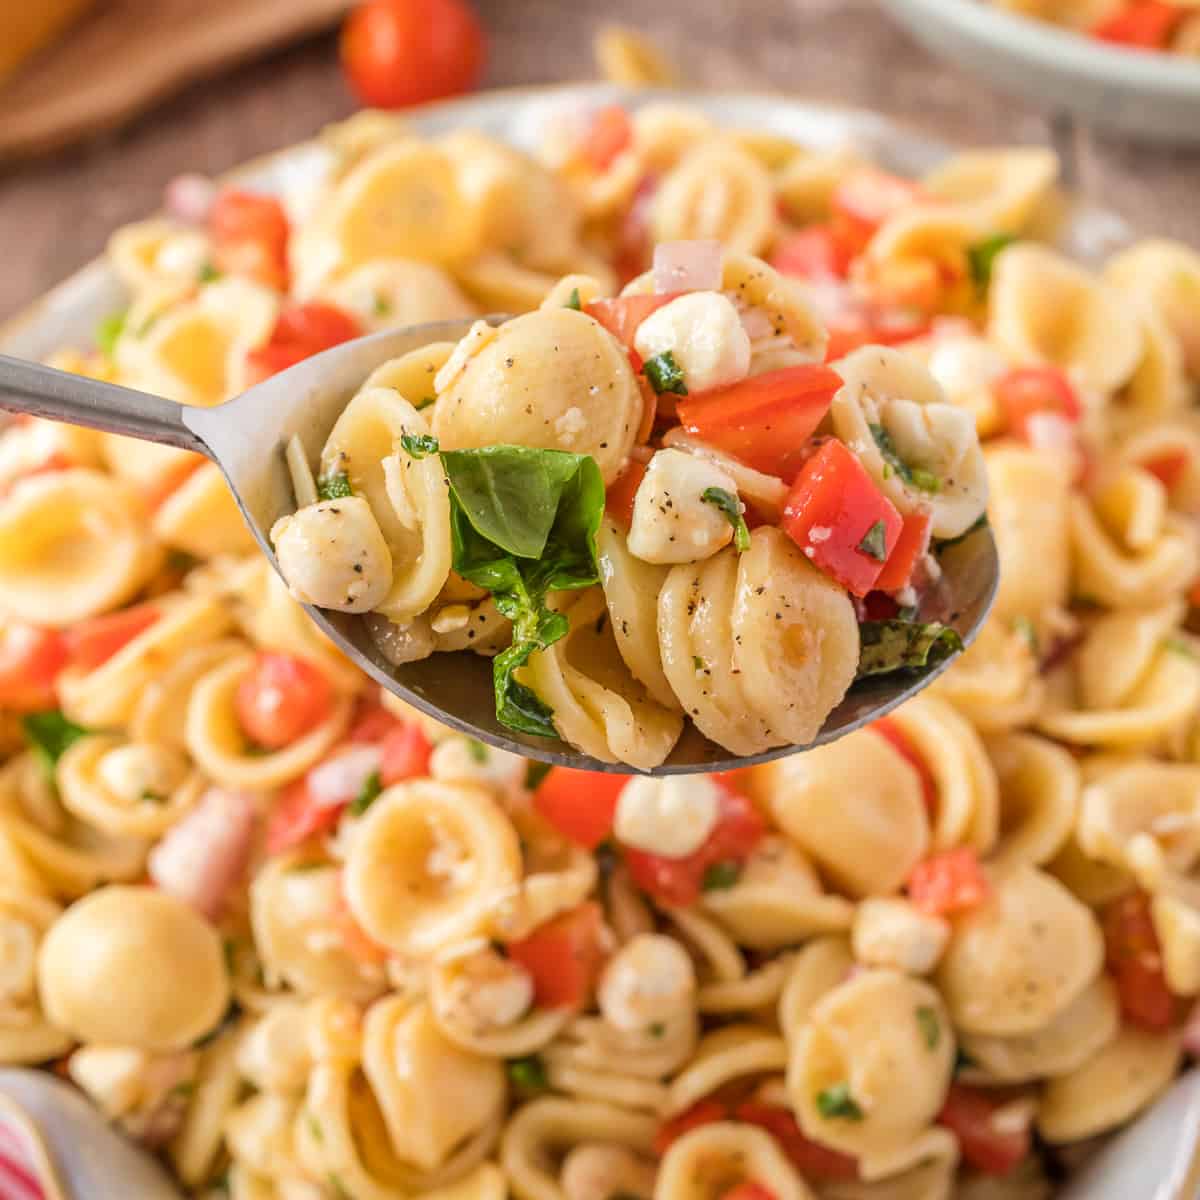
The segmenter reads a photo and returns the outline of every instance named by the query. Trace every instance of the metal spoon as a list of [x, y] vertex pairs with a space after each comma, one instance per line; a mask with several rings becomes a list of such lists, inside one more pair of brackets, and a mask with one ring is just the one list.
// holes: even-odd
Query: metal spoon
[[[311, 461], [315, 461], [338, 415], [369, 373], [383, 362], [434, 341], [458, 341], [472, 322], [461, 320], [383, 332], [350, 341], [297, 364], [222, 405], [211, 408], [190, 407], [130, 389], [69, 374], [23, 360], [0, 356], [0, 410], [22, 412], [180, 447], [209, 457], [219, 465], [253, 534], [277, 571], [278, 565], [267, 535], [275, 520], [296, 507], [282, 449], [297, 434]], [[493, 746], [537, 760], [591, 770], [630, 772], [628, 765], [602, 763], [562, 743], [515, 733], [496, 721], [490, 661], [468, 652], [442, 654], [397, 667], [379, 653], [360, 617], [306, 607], [310, 616], [347, 657], [394, 694], [443, 723]], [[998, 562], [991, 534], [983, 527], [943, 554], [944, 585], [924, 603], [920, 619], [945, 621], [969, 644], [987, 615], [998, 583]], [[921, 673], [875, 677], [856, 686], [829, 716], [813, 746], [828, 743], [878, 718], [921, 690], [949, 664], [945, 661]], [[661, 775], [729, 770], [812, 747], [782, 747], [742, 759], [706, 739], [689, 723], [668, 760], [651, 773]]]

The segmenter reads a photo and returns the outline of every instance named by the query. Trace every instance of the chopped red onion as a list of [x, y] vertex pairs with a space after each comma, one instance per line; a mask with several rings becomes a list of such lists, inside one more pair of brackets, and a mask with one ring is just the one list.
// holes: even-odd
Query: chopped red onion
[[653, 261], [653, 281], [656, 294], [662, 294], [702, 290], [719, 290], [722, 282], [722, 254], [720, 242], [714, 240], [693, 240], [661, 243], [655, 247]]
[[769, 315], [763, 308], [753, 307], [741, 311], [739, 315], [743, 327], [751, 343], [775, 336], [775, 327]]
[[320, 808], [335, 808], [348, 804], [359, 795], [370, 776], [378, 772], [382, 761], [380, 747], [376, 745], [353, 745], [310, 770], [306, 778], [308, 791], [314, 805]]
[[1183, 1025], [1181, 1033], [1182, 1046], [1185, 1052], [1193, 1058], [1200, 1061], [1200, 999], [1193, 1006]]
[[200, 225], [206, 222], [217, 193], [217, 185], [204, 175], [189, 173], [177, 176], [167, 183], [164, 194], [164, 202], [168, 214], [186, 223]]

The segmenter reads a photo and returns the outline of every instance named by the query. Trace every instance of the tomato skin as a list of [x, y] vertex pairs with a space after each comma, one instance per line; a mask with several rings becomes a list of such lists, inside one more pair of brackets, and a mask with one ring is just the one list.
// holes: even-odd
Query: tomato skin
[[658, 1156], [664, 1155], [673, 1143], [685, 1134], [704, 1125], [725, 1120], [728, 1115], [727, 1106], [719, 1100], [710, 1097], [697, 1102], [687, 1109], [661, 1124], [656, 1132], [652, 1148]]
[[618, 339], [627, 349], [633, 350], [637, 329], [648, 316], [678, 297], [681, 293], [663, 294], [640, 294], [593, 301], [584, 306], [583, 311], [596, 320]]
[[59, 672], [67, 663], [68, 655], [64, 637], [57, 631], [21, 623], [10, 623], [0, 629], [0, 707], [16, 712], [35, 712], [56, 708], [55, 680]]
[[778, 1200], [776, 1193], [764, 1185], [754, 1180], [746, 1180], [737, 1184], [722, 1194], [721, 1200]]
[[161, 612], [154, 604], [143, 604], [83, 621], [65, 632], [64, 639], [67, 654], [71, 664], [87, 672], [105, 663], [122, 648], [159, 619]]
[[1178, 485], [1191, 462], [1191, 455], [1185, 450], [1176, 450], [1162, 453], [1143, 461], [1138, 464], [1142, 469], [1155, 476], [1170, 493]]
[[223, 190], [217, 197], [209, 214], [209, 233], [213, 240], [214, 265], [223, 273], [247, 276], [277, 290], [285, 290], [288, 283], [287, 249], [290, 232], [289, 222], [280, 201], [274, 197], [231, 188]]
[[709, 867], [719, 863], [743, 863], [767, 831], [765, 822], [751, 800], [725, 786], [721, 799], [717, 824], [703, 844], [690, 855], [672, 858], [633, 848], [624, 847], [624, 860], [634, 882], [653, 898], [668, 905], [685, 906], [695, 903], [701, 894], [704, 876]]
[[878, 591], [895, 592], [907, 586], [911, 582], [914, 570], [929, 548], [931, 535], [931, 518], [928, 512], [915, 511], [903, 517], [901, 532], [874, 585]]
[[609, 486], [606, 493], [606, 511], [627, 533], [631, 527], [636, 494], [647, 471], [646, 465], [636, 460], [631, 459], [623, 471]]
[[884, 221], [897, 212], [923, 198], [923, 192], [917, 184], [874, 167], [864, 167], [851, 172], [835, 188], [831, 198], [834, 230], [840, 241], [857, 253], [861, 252]]
[[1175, 1014], [1175, 1000], [1166, 983], [1159, 940], [1151, 917], [1149, 897], [1143, 891], [1134, 891], [1111, 903], [1104, 912], [1102, 921], [1106, 950], [1106, 964], [1116, 983], [1122, 1014], [1133, 1025], [1152, 1032], [1163, 1032], [1171, 1027]]
[[979, 1170], [992, 1175], [1007, 1175], [1031, 1153], [1031, 1135], [1028, 1127], [1016, 1130], [997, 1130], [993, 1124], [994, 1113], [1007, 1101], [1003, 1099], [998, 1101], [982, 1090], [952, 1082], [938, 1121], [955, 1135], [964, 1160]]
[[421, 726], [414, 721], [401, 724], [383, 737], [381, 745], [380, 779], [384, 787], [412, 778], [428, 776], [433, 747]]
[[785, 235], [776, 242], [769, 259], [770, 265], [785, 275], [811, 280], [828, 279], [844, 279], [848, 276], [853, 253], [839, 238], [831, 225], [814, 225]]
[[601, 907], [595, 901], [588, 901], [542, 925], [526, 938], [507, 944], [508, 957], [527, 970], [533, 979], [535, 1002], [539, 1007], [581, 1009], [590, 999], [605, 956], [603, 918]]
[[806, 1137], [800, 1129], [793, 1114], [784, 1108], [747, 1100], [735, 1109], [734, 1116], [739, 1121], [763, 1128], [774, 1137], [787, 1157], [806, 1179], [821, 1180], [846, 1180], [857, 1179], [859, 1175], [857, 1160], [850, 1156], [817, 1143]]
[[1092, 26], [1089, 32], [1098, 39], [1132, 48], [1159, 50], [1165, 48], [1176, 28], [1183, 19], [1185, 10], [1181, 5], [1161, 2], [1157, 0], [1133, 0], [1109, 17]]
[[340, 43], [340, 59], [351, 88], [366, 106], [393, 109], [468, 92], [478, 85], [486, 59], [486, 38], [474, 11], [462, 0], [368, 0], [352, 12], [343, 28]]
[[331, 831], [336, 825], [345, 806], [317, 805], [309, 792], [306, 776], [287, 784], [276, 797], [267, 821], [265, 844], [268, 855], [277, 855], [317, 835]]
[[932, 817], [937, 811], [939, 794], [936, 781], [926, 762], [911, 741], [896, 722], [892, 719], [885, 717], [872, 722], [868, 728], [888, 741], [899, 754], [914, 768], [920, 779], [925, 807], [928, 814]]
[[581, 156], [598, 172], [605, 172], [630, 145], [633, 139], [633, 127], [628, 112], [619, 105], [609, 105], [598, 109], [593, 116], [580, 148]]
[[549, 771], [534, 793], [533, 805], [544, 818], [569, 840], [589, 850], [593, 850], [611, 835], [619, 796], [630, 778], [624, 775], [575, 769], [555, 766]]
[[1011, 370], [999, 378], [993, 386], [995, 396], [1003, 413], [1009, 432], [1025, 440], [1029, 439], [1027, 420], [1036, 413], [1049, 412], [1058, 414], [1070, 422], [1077, 422], [1082, 414], [1082, 408], [1076, 391], [1063, 371], [1055, 367], [1022, 367]]
[[834, 362], [864, 345], [881, 345], [894, 346], [923, 337], [931, 331], [932, 323], [924, 316], [905, 314], [901, 316], [866, 307], [843, 311], [827, 323], [829, 338], [825, 358], [826, 364]]
[[916, 864], [908, 878], [908, 897], [914, 906], [931, 915], [943, 916], [969, 909], [987, 900], [991, 893], [991, 887], [981, 868], [976, 851], [967, 847], [961, 847], [929, 857]]
[[375, 743], [382, 742], [386, 736], [403, 723], [394, 716], [375, 698], [358, 700], [349, 730], [346, 735], [346, 741], [352, 743]]
[[829, 410], [834, 395], [842, 387], [842, 379], [827, 366], [813, 364], [785, 368], [749, 378], [735, 384], [681, 400], [676, 411], [686, 432], [763, 472], [790, 481], [801, 465], [807, 442]]
[[282, 371], [311, 356], [362, 335], [362, 326], [354, 316], [333, 305], [316, 301], [290, 307], [280, 315], [267, 343], [249, 352], [246, 361], [248, 383], [252, 385]]
[[296, 656], [274, 652], [259, 652], [252, 666], [239, 683], [235, 697], [235, 707], [242, 730], [254, 743], [268, 749], [279, 749], [301, 738], [327, 718], [333, 703], [332, 687], [327, 677], [312, 663]]
[[[875, 587], [886, 561], [896, 548], [903, 522], [894, 505], [884, 496], [861, 463], [842, 442], [831, 438], [803, 465], [786, 500], [781, 527], [801, 549], [809, 561], [856, 596], [863, 597]], [[882, 561], [860, 548], [866, 535], [881, 521], [885, 530]]]

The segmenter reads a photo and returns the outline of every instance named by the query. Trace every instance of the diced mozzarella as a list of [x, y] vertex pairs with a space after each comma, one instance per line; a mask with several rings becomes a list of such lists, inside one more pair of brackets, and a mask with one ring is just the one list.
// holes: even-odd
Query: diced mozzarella
[[636, 777], [630, 780], [620, 794], [615, 815], [614, 830], [617, 839], [626, 846], [667, 857], [680, 858], [693, 853], [706, 841], [717, 824], [722, 793], [719, 787], [704, 775], [664, 778]]
[[669, 564], [696, 561], [709, 557], [731, 542], [733, 532], [727, 516], [716, 506], [702, 499], [703, 492], [711, 486], [722, 489], [737, 497], [737, 487], [733, 477], [711, 460], [674, 449], [665, 449], [654, 454], [636, 494], [627, 545], [630, 552], [647, 563]]
[[602, 1014], [611, 1025], [624, 1031], [645, 1032], [650, 1025], [670, 1020], [683, 1009], [696, 986], [696, 977], [692, 960], [677, 940], [658, 934], [639, 934], [629, 941], [606, 965], [598, 986], [598, 1002]]
[[281, 570], [293, 595], [302, 602], [337, 611], [363, 613], [380, 606], [392, 584], [392, 557], [368, 502], [361, 497], [352, 496], [318, 502], [278, 521], [270, 532]]
[[689, 292], [660, 308], [641, 323], [635, 336], [635, 349], [646, 361], [669, 351], [682, 372], [689, 395], [736, 383], [746, 377], [750, 369], [751, 344], [736, 307], [727, 297], [718, 292]]
[[950, 925], [942, 918], [921, 912], [906, 900], [898, 898], [870, 897], [864, 900], [857, 906], [852, 933], [852, 947], [856, 960], [871, 966], [888, 967], [921, 976], [932, 970], [944, 952], [950, 935]]
[[505, 795], [513, 795], [523, 787], [527, 769], [526, 761], [521, 757], [459, 735], [447, 736], [435, 746], [430, 759], [430, 776], [440, 782], [474, 784]]
[[487, 949], [471, 955], [455, 965], [455, 974], [446, 999], [455, 1019], [471, 1027], [485, 1029], [500, 1029], [514, 1024], [528, 1012], [534, 1001], [533, 979], [522, 966], [503, 957], [493, 950]]

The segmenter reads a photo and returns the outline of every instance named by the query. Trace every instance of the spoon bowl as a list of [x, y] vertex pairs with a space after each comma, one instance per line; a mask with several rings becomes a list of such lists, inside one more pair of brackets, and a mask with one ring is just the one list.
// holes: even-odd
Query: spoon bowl
[[[149, 394], [74, 375], [20, 359], [0, 355], [0, 408], [169, 444], [206, 455], [220, 466], [245, 520], [274, 568], [279, 569], [268, 534], [275, 521], [296, 508], [283, 450], [295, 435], [313, 463], [338, 417], [367, 376], [385, 361], [432, 342], [460, 340], [473, 321], [457, 320], [381, 332], [350, 341], [305, 360], [216, 408], [187, 407]], [[305, 607], [307, 613], [344, 654], [382, 686], [426, 714], [489, 745], [539, 761], [595, 771], [633, 773], [631, 766], [601, 762], [560, 742], [517, 733], [497, 722], [490, 660], [469, 652], [441, 653], [397, 667], [381, 655], [360, 616]], [[818, 737], [806, 747], [782, 746], [751, 757], [739, 757], [705, 738], [690, 722], [667, 760], [648, 773], [658, 775], [727, 771], [826, 744], [881, 717], [927, 686], [952, 660], [946, 659], [922, 671], [875, 677], [856, 684], [828, 717]], [[985, 525], [967, 536], [942, 555], [943, 581], [921, 604], [920, 619], [944, 621], [969, 645], [987, 616], [998, 585], [999, 566], [993, 539]], [[494, 325], [507, 318], [488, 317]]]

